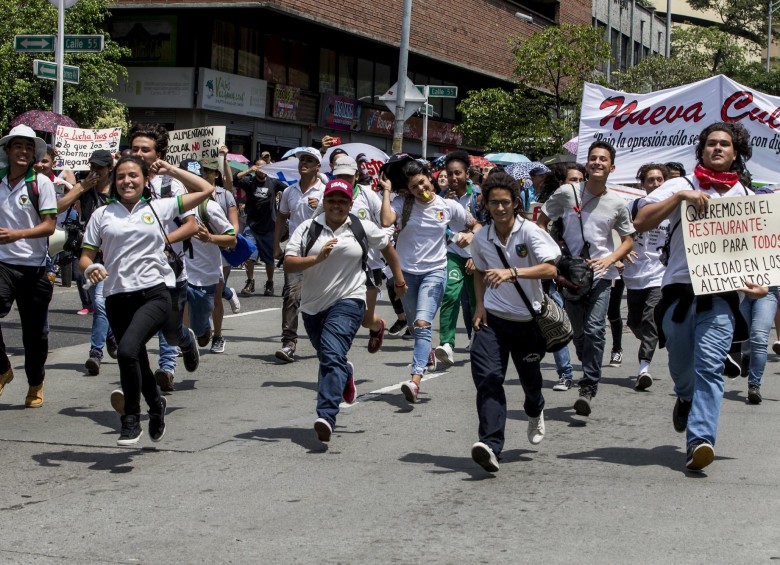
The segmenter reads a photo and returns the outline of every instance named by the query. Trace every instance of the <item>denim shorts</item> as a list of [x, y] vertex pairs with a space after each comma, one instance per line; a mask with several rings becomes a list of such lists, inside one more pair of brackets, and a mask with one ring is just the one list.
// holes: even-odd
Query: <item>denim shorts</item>
[[273, 254], [274, 248], [274, 232], [269, 232], [264, 234], [260, 234], [251, 229], [249, 226], [244, 226], [243, 235], [256, 246], [257, 251], [250, 256], [250, 260], [258, 263], [258, 259], [266, 265], [275, 265]]

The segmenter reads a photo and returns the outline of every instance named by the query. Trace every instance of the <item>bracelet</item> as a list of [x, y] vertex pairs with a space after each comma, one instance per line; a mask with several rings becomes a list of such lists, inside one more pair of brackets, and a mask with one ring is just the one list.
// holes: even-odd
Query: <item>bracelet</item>
[[513, 266], [511, 269], [513, 273], [515, 279], [519, 278], [519, 274], [517, 269], [518, 268]]
[[407, 286], [405, 282], [405, 281], [400, 284], [396, 283], [395, 282], [395, 287], [398, 288], [403, 288]]

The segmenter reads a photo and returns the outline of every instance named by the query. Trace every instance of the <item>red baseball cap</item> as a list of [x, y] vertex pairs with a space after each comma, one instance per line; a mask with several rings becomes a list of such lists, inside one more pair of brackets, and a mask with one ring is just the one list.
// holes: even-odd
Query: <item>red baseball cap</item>
[[327, 183], [324, 192], [323, 198], [326, 198], [331, 195], [337, 193], [342, 194], [351, 200], [353, 190], [351, 185], [347, 182], [343, 180], [339, 179], [333, 179]]

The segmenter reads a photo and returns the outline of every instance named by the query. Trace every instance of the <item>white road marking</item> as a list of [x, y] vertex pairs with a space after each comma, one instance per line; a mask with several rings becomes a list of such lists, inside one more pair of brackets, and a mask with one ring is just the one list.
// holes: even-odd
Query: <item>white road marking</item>
[[246, 316], [261, 313], [273, 311], [280, 310], [280, 308], [268, 308], [266, 309], [258, 310], [254, 311], [242, 312], [237, 314], [225, 315], [223, 319], [232, 318]]
[[[354, 403], [350, 404], [343, 402], [340, 403], [340, 409], [353, 407], [361, 403], [361, 401], [370, 400], [377, 396], [399, 390], [404, 383], [409, 381], [404, 381], [399, 383], [385, 387], [366, 393], [358, 395]], [[429, 374], [423, 377], [421, 381], [426, 381], [432, 379], [448, 374], [448, 372], [438, 372]]]

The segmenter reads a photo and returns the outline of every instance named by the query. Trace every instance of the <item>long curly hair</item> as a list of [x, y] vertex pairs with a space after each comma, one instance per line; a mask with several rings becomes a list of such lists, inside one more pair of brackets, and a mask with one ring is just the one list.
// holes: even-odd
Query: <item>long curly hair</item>
[[735, 150], [736, 157], [731, 166], [731, 170], [737, 172], [740, 179], [749, 178], [749, 173], [746, 167], [746, 163], [752, 156], [752, 148], [749, 133], [745, 127], [738, 123], [732, 122], [717, 122], [706, 127], [700, 134], [695, 154], [698, 164], [703, 164], [703, 152], [710, 134], [716, 131], [721, 131], [726, 133], [731, 137], [733, 146]]

